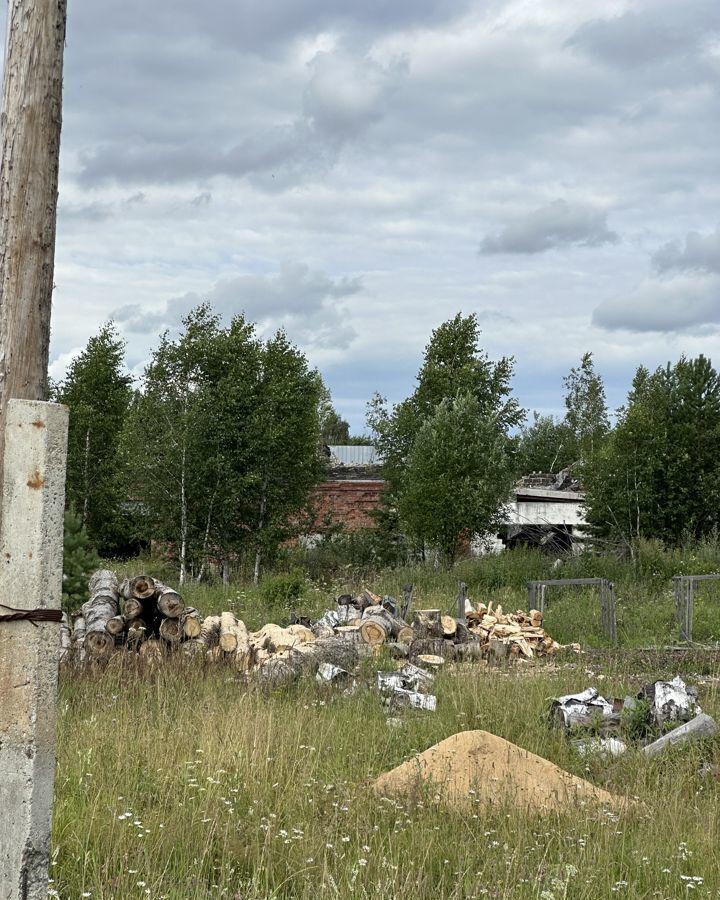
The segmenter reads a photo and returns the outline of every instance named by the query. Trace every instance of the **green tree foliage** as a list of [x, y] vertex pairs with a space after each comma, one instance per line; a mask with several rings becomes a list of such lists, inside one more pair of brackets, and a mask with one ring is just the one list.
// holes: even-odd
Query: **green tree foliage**
[[192, 570], [199, 575], [208, 556], [226, 559], [244, 550], [253, 550], [258, 567], [261, 555], [272, 552], [290, 529], [289, 523], [306, 501], [310, 488], [320, 477], [318, 404], [322, 385], [317, 374], [281, 332], [263, 344], [252, 326], [239, 315], [225, 328], [207, 305], [201, 305], [187, 316], [177, 340], [164, 335], [146, 371], [143, 390], [133, 405], [123, 443], [136, 497], [146, 515], [150, 535], [176, 548], [181, 583]]
[[72, 507], [65, 512], [64, 521], [64, 538], [62, 592], [62, 604], [65, 611], [74, 613], [88, 598], [88, 582], [90, 574], [100, 566], [100, 560], [90, 544], [89, 537], [80, 517]]
[[489, 530], [498, 524], [499, 509], [509, 495], [514, 478], [515, 463], [509, 450], [507, 437], [497, 426], [493, 418], [483, 414], [477, 398], [469, 394], [462, 394], [452, 400], [443, 399], [421, 426], [407, 459], [405, 476], [398, 500], [400, 518], [409, 532], [424, 544], [438, 549], [449, 564], [454, 560], [462, 538]]
[[720, 444], [720, 378], [708, 359], [701, 355], [695, 359], [682, 358], [674, 365], [659, 368], [652, 374], [642, 367], [637, 370], [627, 404], [620, 412], [619, 421], [604, 445], [583, 468], [583, 478], [587, 492], [588, 519], [600, 533], [621, 537], [629, 543], [637, 537], [655, 537], [669, 543], [676, 543], [687, 537], [697, 538], [715, 532], [720, 524], [720, 460], [717, 449]]
[[132, 396], [132, 379], [124, 368], [124, 344], [112, 322], [104, 325], [98, 334], [90, 339], [86, 347], [71, 363], [66, 376], [54, 389], [56, 399], [68, 406], [70, 411], [69, 426], [66, 497], [69, 504], [76, 508], [92, 542], [106, 556], [121, 552], [127, 541], [131, 524], [123, 504], [126, 498], [126, 487], [118, 451], [118, 441]]
[[256, 386], [255, 414], [250, 423], [255, 442], [252, 466], [253, 488], [249, 521], [255, 553], [254, 577], [258, 580], [261, 558], [271, 555], [292, 531], [292, 517], [305, 508], [311, 488], [321, 479], [324, 469], [318, 450], [320, 439], [320, 426], [317, 411], [323, 383], [316, 371], [310, 370], [303, 354], [290, 343], [282, 331], [264, 343], [261, 352], [260, 376]]
[[323, 383], [318, 408], [321, 432], [321, 440], [324, 445], [346, 445], [350, 442], [349, 423], [341, 417], [332, 404], [330, 393]]
[[576, 460], [574, 453], [574, 442], [568, 440], [568, 431], [564, 424], [556, 422], [552, 416], [543, 416], [535, 412], [532, 423], [520, 426], [517, 456], [517, 472], [521, 475], [537, 472], [557, 472]]
[[[414, 394], [389, 410], [386, 401], [376, 395], [369, 406], [368, 423], [375, 434], [375, 443], [384, 459], [385, 476], [388, 483], [387, 502], [405, 510], [403, 525], [411, 536], [420, 541], [439, 541], [440, 531], [434, 531], [432, 537], [423, 522], [427, 522], [427, 511], [435, 502], [438, 515], [446, 514], [448, 507], [415, 449], [418, 439], [434, 462], [436, 480], [443, 476], [444, 462], [440, 449], [430, 452], [435, 436], [445, 432], [451, 421], [463, 429], [469, 427], [468, 410], [473, 409], [479, 425], [456, 436], [455, 441], [472, 441], [472, 475], [451, 466], [449, 473], [458, 479], [449, 492], [456, 491], [480, 504], [471, 516], [469, 500], [461, 505], [466, 522], [461, 528], [455, 514], [441, 530], [444, 535], [457, 528], [455, 539], [464, 531], [481, 530], [483, 517], [491, 504], [479, 501], [496, 485], [495, 509], [506, 498], [505, 463], [496, 473], [499, 446], [512, 463], [515, 440], [508, 437], [508, 430], [522, 422], [523, 412], [511, 394], [512, 359], [504, 358], [493, 364], [479, 346], [480, 330], [475, 315], [463, 316], [459, 314], [434, 331], [427, 346]], [[407, 493], [411, 483], [414, 502], [419, 502], [421, 484], [427, 492], [422, 514], [411, 516]], [[449, 537], [436, 546], [450, 559], [454, 553]], [[484, 484], [470, 488], [466, 482], [478, 472]], [[463, 399], [460, 410], [454, 415], [453, 408], [459, 397]], [[482, 453], [487, 453], [485, 469], [480, 473]], [[492, 525], [491, 517], [486, 517], [485, 528]], [[489, 439], [492, 432], [497, 441]]]
[[571, 369], [569, 374], [563, 380], [566, 412], [561, 431], [565, 431], [566, 458], [568, 463], [582, 459], [589, 459], [602, 445], [610, 429], [604, 386], [601, 378], [595, 371], [591, 352], [586, 352], [582, 357], [580, 365]]

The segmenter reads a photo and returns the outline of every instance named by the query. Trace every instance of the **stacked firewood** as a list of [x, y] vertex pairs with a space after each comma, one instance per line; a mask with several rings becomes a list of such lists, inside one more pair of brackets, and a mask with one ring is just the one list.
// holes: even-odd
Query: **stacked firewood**
[[476, 659], [486, 656], [522, 656], [528, 658], [555, 653], [561, 646], [542, 629], [542, 615], [537, 611], [504, 613], [501, 606], [466, 604], [466, 623], [433, 609], [415, 609], [412, 626], [400, 616], [393, 598], [379, 596], [366, 589], [354, 598], [346, 594], [337, 599], [336, 607], [314, 622], [302, 616], [286, 628], [270, 622], [254, 633], [248, 630], [244, 622], [228, 611], [202, 618], [195, 609], [187, 606], [178, 592], [145, 573], [119, 583], [115, 572], [99, 569], [89, 580], [90, 597], [75, 620], [70, 641], [68, 626], [61, 628], [61, 657], [78, 661], [107, 659], [117, 647], [134, 652], [149, 662], [159, 661], [173, 648], [187, 655], [200, 654], [210, 662], [222, 662], [243, 675], [259, 674], [262, 680], [284, 681], [315, 672], [323, 662], [348, 670], [360, 655], [377, 652], [384, 645], [395, 658], [408, 659], [430, 665], [441, 664], [446, 659]]
[[100, 569], [91, 576], [89, 584], [90, 597], [75, 620], [71, 640], [68, 644], [67, 628], [61, 628], [61, 659], [88, 660], [107, 660], [116, 648], [134, 651], [148, 663], [157, 663], [173, 648], [189, 655], [200, 653], [211, 662], [223, 662], [242, 674], [258, 672], [264, 681], [291, 681], [302, 674], [315, 672], [321, 663], [326, 662], [347, 668], [356, 664], [358, 653], [353, 641], [320, 623], [313, 629], [298, 623], [285, 628], [272, 623], [266, 624], [258, 632], [249, 632], [244, 623], [231, 612], [202, 618], [194, 608], [187, 607], [179, 593], [148, 575], [139, 575], [119, 583], [115, 572]]
[[150, 576], [140, 575], [119, 583], [116, 574], [109, 570], [98, 570], [91, 577], [89, 583], [89, 599], [82, 607], [81, 614], [75, 619], [72, 635], [72, 648], [79, 659], [107, 657], [117, 645], [127, 645], [142, 649], [140, 645], [153, 639], [170, 645], [200, 635], [201, 620], [196, 610], [186, 607], [181, 597], [176, 591]]
[[522, 656], [528, 658], [541, 657], [555, 653], [564, 647], [553, 639], [543, 628], [543, 614], [535, 609], [528, 611], [519, 610], [514, 613], [505, 613], [501, 605], [494, 608], [491, 600], [487, 605], [479, 604], [476, 609], [465, 612], [469, 631], [480, 639], [483, 654], [496, 657], [511, 656]]

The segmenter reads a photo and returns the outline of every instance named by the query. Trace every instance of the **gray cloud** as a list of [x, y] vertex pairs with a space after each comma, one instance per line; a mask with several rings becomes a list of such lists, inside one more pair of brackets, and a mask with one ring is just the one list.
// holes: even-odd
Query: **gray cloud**
[[707, 31], [708, 26], [720, 27], [716, 3], [697, 3], [696, 8], [704, 6], [705, 17], [701, 18], [686, 15], [686, 10], [674, 3], [663, 4], [648, 7], [640, 12], [632, 11], [610, 18], [599, 18], [583, 23], [567, 41], [567, 46], [578, 48], [611, 64], [634, 69], [694, 51]]
[[303, 94], [301, 114], [293, 121], [256, 130], [223, 148], [222, 141], [211, 141], [191, 130], [182, 137], [157, 139], [140, 135], [123, 142], [115, 141], [80, 151], [78, 181], [84, 186], [95, 186], [112, 181], [124, 184], [196, 182], [219, 176], [238, 178], [256, 176], [264, 187], [276, 190], [292, 185], [305, 178], [322, 176], [335, 164], [344, 142], [357, 137], [385, 114], [388, 100], [408, 70], [402, 59], [383, 66], [370, 59], [340, 48], [332, 52], [318, 52], [308, 65], [308, 81]]
[[286, 263], [273, 275], [245, 275], [219, 281], [205, 294], [190, 292], [170, 300], [160, 309], [146, 309], [138, 304], [125, 305], [115, 310], [111, 316], [125, 331], [136, 334], [157, 333], [164, 329], [176, 329], [185, 315], [202, 302], [208, 302], [217, 313], [226, 320], [241, 313], [250, 321], [257, 322], [262, 332], [285, 328], [291, 337], [307, 347], [321, 347], [328, 346], [347, 347], [356, 335], [338, 302], [359, 293], [363, 289], [360, 277], [331, 278], [324, 273], [311, 270], [303, 264]]
[[558, 199], [546, 206], [538, 209], [494, 235], [489, 235], [481, 242], [480, 254], [516, 253], [521, 254], [536, 254], [558, 247], [572, 245], [595, 247], [619, 242], [619, 236], [607, 228], [607, 213], [585, 204], [568, 204], [564, 199]]
[[[461, 309], [481, 311], [487, 352], [517, 357], [522, 405], [561, 403], [559, 370], [577, 363], [577, 346], [597, 350], [599, 365], [630, 374], [640, 361], [654, 365], [681, 352], [720, 355], [720, 331], [713, 330], [712, 241], [717, 214], [720, 114], [718, 0], [621, 0], [609, 7], [555, 0], [535, 4], [508, 0], [275, 0], [213, 0], [210, 8], [193, 0], [72, 0], [68, 23], [53, 343], [55, 356], [81, 347], [114, 308], [123, 315], [133, 364], [142, 365], [162, 328], [176, 328], [179, 316], [201, 298], [222, 305], [224, 316], [246, 308], [265, 333], [283, 323], [331, 383], [341, 386], [348, 416], [377, 388], [398, 400], [409, 393], [429, 331]], [[362, 292], [333, 296], [343, 272], [363, 272]], [[310, 262], [310, 270], [282, 277], [274, 263], [279, 257]], [[479, 241], [486, 235], [512, 255], [477, 255]], [[600, 242], [603, 252], [567, 250]], [[144, 202], [126, 202], [136, 190], [146, 194]], [[695, 228], [702, 246], [683, 236]], [[627, 384], [616, 378], [620, 403]], [[654, 270], [648, 273], [648, 254], [655, 250]], [[561, 196], [567, 206], [548, 205]]]
[[691, 232], [686, 235], [684, 246], [681, 242], [677, 240], [666, 243], [654, 254], [652, 261], [655, 269], [662, 273], [672, 271], [691, 271], [720, 273], [720, 224], [713, 233], [705, 234]]
[[720, 278], [713, 276], [701, 278], [679, 276], [672, 279], [648, 279], [632, 294], [604, 301], [593, 312], [593, 323], [607, 330], [627, 330], [633, 332], [679, 332], [720, 325]]

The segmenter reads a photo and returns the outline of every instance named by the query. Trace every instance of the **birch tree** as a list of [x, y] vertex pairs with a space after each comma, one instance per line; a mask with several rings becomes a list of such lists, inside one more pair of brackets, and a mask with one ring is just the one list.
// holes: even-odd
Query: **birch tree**
[[71, 361], [65, 378], [53, 391], [59, 401], [70, 408], [66, 496], [67, 505], [74, 507], [94, 546], [104, 555], [113, 555], [121, 550], [127, 540], [131, 522], [123, 505], [126, 495], [121, 459], [118, 452], [118, 437], [122, 431], [132, 397], [132, 379], [124, 365], [124, 342], [111, 321], [89, 340], [84, 350]]

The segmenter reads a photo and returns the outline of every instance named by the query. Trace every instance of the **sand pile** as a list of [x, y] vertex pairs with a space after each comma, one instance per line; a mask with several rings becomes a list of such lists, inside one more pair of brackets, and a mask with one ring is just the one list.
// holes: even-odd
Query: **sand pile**
[[372, 785], [377, 792], [387, 796], [429, 790], [431, 795], [438, 800], [457, 807], [477, 803], [481, 805], [508, 803], [527, 810], [565, 810], [578, 804], [595, 803], [617, 808], [622, 804], [621, 799], [561, 769], [549, 761], [485, 731], [475, 730], [455, 734], [378, 778]]

